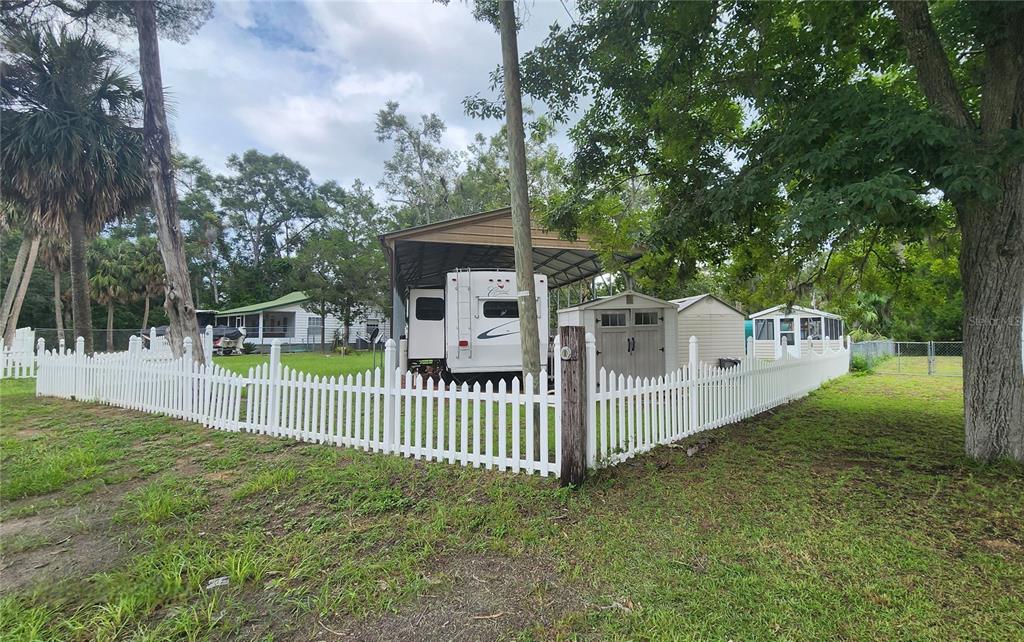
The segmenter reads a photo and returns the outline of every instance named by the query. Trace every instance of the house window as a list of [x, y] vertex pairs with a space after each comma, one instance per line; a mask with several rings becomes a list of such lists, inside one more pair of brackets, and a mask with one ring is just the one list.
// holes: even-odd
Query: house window
[[826, 324], [826, 332], [828, 337], [833, 340], [840, 339], [843, 335], [843, 323], [841, 319], [829, 318], [825, 320]]
[[483, 304], [483, 316], [486, 318], [519, 318], [519, 311], [517, 301], [496, 300], [498, 301], [485, 301]]
[[770, 319], [764, 320], [755, 320], [755, 336], [757, 340], [774, 340], [775, 336], [775, 326], [774, 321]]
[[416, 299], [415, 310], [415, 319], [425, 321], [439, 321], [444, 319], [444, 299], [436, 297], [421, 297]]
[[659, 324], [658, 312], [649, 311], [647, 312], [634, 312], [634, 325], [640, 326], [655, 325]]
[[317, 316], [310, 316], [308, 319], [308, 327], [315, 330], [319, 331], [322, 325], [322, 318]]
[[601, 313], [601, 325], [604, 327], [626, 327], [626, 313]]
[[801, 338], [805, 339], [820, 340], [822, 337], [822, 319], [819, 317], [804, 317], [800, 319], [800, 324]]

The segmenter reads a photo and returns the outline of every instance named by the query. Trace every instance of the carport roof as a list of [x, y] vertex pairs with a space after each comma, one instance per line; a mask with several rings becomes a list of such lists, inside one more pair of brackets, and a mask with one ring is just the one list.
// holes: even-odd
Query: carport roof
[[[440, 222], [408, 228], [382, 235], [381, 241], [388, 256], [394, 282], [399, 289], [410, 287], [441, 287], [445, 274], [460, 268], [488, 269], [514, 269], [514, 256], [511, 211], [509, 207], [470, 215]], [[566, 239], [534, 222], [531, 228], [534, 272], [547, 275], [551, 288], [591, 278], [607, 271], [602, 265], [597, 251], [592, 248], [588, 237], [582, 234], [576, 239]], [[617, 261], [625, 263], [635, 260], [640, 253], [615, 255]]]

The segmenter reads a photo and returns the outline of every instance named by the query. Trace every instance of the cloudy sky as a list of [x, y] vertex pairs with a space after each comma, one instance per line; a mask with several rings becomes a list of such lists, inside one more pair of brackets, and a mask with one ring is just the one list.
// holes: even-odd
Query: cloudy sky
[[[499, 36], [490, 26], [474, 20], [467, 2], [453, 0], [446, 6], [430, 2], [396, 2], [217, 0], [215, 16], [185, 45], [162, 41], [162, 65], [171, 107], [172, 128], [180, 151], [203, 158], [215, 170], [222, 171], [227, 155], [254, 148], [267, 153], [281, 152], [307, 165], [317, 181], [336, 179], [344, 185], [359, 177], [372, 186], [379, 180], [383, 161], [390, 156], [389, 144], [378, 142], [374, 133], [375, 113], [390, 99], [399, 101], [402, 112], [417, 119], [421, 113], [435, 112], [449, 125], [445, 143], [454, 148], [463, 148], [477, 131], [492, 133], [501, 123], [471, 119], [462, 110], [463, 97], [489, 89], [489, 74], [500, 62]], [[560, 1], [526, 0], [518, 4], [526, 23], [519, 36], [522, 53], [542, 41], [552, 23], [568, 24], [570, 18]]]

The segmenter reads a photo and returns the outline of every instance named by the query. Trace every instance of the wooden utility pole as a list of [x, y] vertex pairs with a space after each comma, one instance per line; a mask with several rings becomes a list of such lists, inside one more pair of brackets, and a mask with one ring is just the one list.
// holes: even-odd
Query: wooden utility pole
[[561, 393], [562, 449], [560, 480], [561, 486], [578, 485], [584, 481], [586, 473], [586, 449], [587, 435], [586, 430], [585, 345], [585, 335], [584, 328], [579, 326], [564, 326], [559, 329], [560, 354], [554, 356], [561, 361]]
[[[505, 108], [509, 157], [509, 177], [518, 304], [520, 323], [522, 365], [524, 374], [532, 374], [536, 391], [547, 382], [540, 382], [541, 353], [536, 290], [534, 278], [530, 212], [527, 180], [526, 159], [515, 13], [513, 0], [499, 0], [499, 25], [504, 75]], [[541, 444], [539, 422], [534, 422], [534, 458], [539, 457]]]
[[[165, 307], [169, 320], [169, 341], [173, 354], [181, 356], [184, 337], [190, 337], [194, 346], [201, 345], [178, 210], [178, 201], [172, 172], [170, 138], [165, 109], [156, 19], [156, 3], [151, 0], [139, 0], [134, 3], [135, 24], [139, 43], [140, 73], [144, 96], [144, 116], [143, 131], [146, 168], [150, 184], [151, 204], [157, 219], [157, 238], [166, 273], [165, 292]], [[204, 360], [203, 350], [196, 350], [193, 357], [201, 364]]]

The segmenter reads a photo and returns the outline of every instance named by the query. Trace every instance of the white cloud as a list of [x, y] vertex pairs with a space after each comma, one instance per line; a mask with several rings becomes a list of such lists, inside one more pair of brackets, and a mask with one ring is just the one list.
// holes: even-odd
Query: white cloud
[[248, 29], [255, 26], [255, 20], [253, 14], [253, 8], [250, 0], [223, 0], [217, 4], [218, 12], [224, 16], [236, 26], [243, 29]]
[[[226, 155], [256, 148], [268, 153], [281, 152], [307, 165], [317, 180], [334, 179], [346, 184], [357, 177], [372, 185], [379, 180], [384, 160], [390, 156], [389, 145], [378, 142], [373, 131], [376, 113], [388, 99], [400, 102], [402, 112], [417, 120], [421, 113], [435, 112], [448, 124], [444, 144], [463, 150], [477, 132], [494, 133], [501, 123], [472, 120], [462, 111], [462, 98], [488, 89], [490, 71], [500, 62], [499, 38], [490, 26], [473, 20], [468, 5], [454, 0], [447, 6], [429, 2], [322, 2], [311, 0], [302, 3], [218, 2], [215, 17], [186, 45], [162, 42], [164, 80], [169, 89], [172, 108], [172, 127], [181, 151], [202, 157], [213, 169], [222, 169]], [[528, 23], [519, 36], [523, 52], [541, 40], [553, 19], [567, 20], [559, 3], [536, 3], [528, 7]]]

